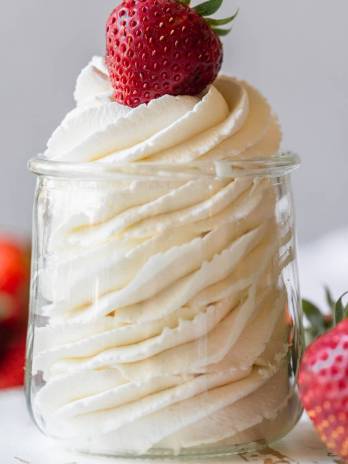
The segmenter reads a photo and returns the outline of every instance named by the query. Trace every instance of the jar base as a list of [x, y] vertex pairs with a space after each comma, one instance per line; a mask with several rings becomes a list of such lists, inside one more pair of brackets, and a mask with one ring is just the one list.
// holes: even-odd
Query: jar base
[[[92, 456], [107, 458], [138, 460], [152, 460], [157, 461], [161, 459], [171, 460], [175, 461], [180, 460], [193, 460], [200, 459], [213, 460], [232, 457], [234, 456], [241, 455], [252, 454], [257, 452], [261, 452], [269, 447], [272, 443], [261, 440], [258, 442], [250, 443], [247, 445], [235, 446], [224, 449], [205, 449], [200, 451], [196, 449], [194, 450], [183, 450], [178, 454], [173, 453], [172, 451], [161, 449], [153, 450], [150, 452], [145, 454], [137, 455], [130, 453], [111, 454], [93, 453], [80, 450], [81, 451], [75, 450], [82, 454]], [[284, 437], [281, 437], [273, 442], [275, 442]]]
[[198, 449], [186, 450], [182, 450], [177, 454], [172, 451], [165, 449], [157, 449], [147, 453], [139, 455], [136, 455], [131, 453], [109, 454], [92, 453], [81, 450], [80, 453], [101, 457], [110, 458], [136, 460], [156, 460], [165, 459], [170, 460], [193, 459], [191, 460], [200, 459], [204, 459], [211, 460], [221, 458], [226, 458], [242, 454], [258, 452], [268, 447], [271, 444], [265, 441], [259, 441], [261, 442], [250, 443], [247, 445], [236, 446], [218, 450], [214, 449], [206, 449], [199, 451]]
[[[275, 420], [265, 420], [258, 425], [234, 437], [235, 444], [233, 444], [231, 439], [222, 442], [211, 447], [199, 447], [183, 449], [176, 453], [172, 450], [159, 448], [153, 449], [146, 453], [137, 455], [131, 452], [121, 452], [111, 453], [99, 452], [83, 449], [74, 449], [74, 450], [86, 455], [86, 454], [100, 457], [138, 460], [142, 459], [153, 460], [165, 459], [172, 460], [179, 460], [183, 459], [188, 460], [203, 459], [210, 460], [222, 458], [227, 458], [238, 455], [247, 455], [262, 452], [286, 436], [296, 426], [302, 415], [303, 411], [297, 397], [293, 397], [288, 406]], [[260, 436], [261, 430], [264, 435], [263, 439], [246, 441], [246, 436], [253, 437]], [[243, 444], [237, 444], [238, 442]]]

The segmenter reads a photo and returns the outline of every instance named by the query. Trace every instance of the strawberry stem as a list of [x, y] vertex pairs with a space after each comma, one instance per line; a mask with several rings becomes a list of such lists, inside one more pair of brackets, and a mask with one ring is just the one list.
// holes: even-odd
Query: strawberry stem
[[178, 0], [179, 2], [180, 3], [184, 5], [189, 6], [191, 2], [191, 0]]

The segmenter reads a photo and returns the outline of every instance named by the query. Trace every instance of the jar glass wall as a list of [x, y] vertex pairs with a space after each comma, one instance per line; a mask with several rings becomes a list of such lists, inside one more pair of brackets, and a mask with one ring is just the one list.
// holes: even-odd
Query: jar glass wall
[[30, 167], [38, 176], [35, 200], [31, 301], [27, 367], [27, 398], [33, 418], [43, 433], [60, 440], [68, 447], [91, 453], [119, 456], [223, 455], [261, 447], [285, 435], [295, 424], [301, 412], [296, 386], [298, 365], [302, 350], [302, 323], [299, 294], [293, 205], [289, 175], [298, 164], [297, 156], [289, 154], [265, 160], [233, 161], [184, 165], [134, 164], [114, 166], [65, 164], [40, 160], [31, 161]]

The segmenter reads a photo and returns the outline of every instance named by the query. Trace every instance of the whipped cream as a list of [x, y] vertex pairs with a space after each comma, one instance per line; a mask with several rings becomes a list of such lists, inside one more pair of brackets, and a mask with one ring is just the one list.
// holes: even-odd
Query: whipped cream
[[[292, 393], [288, 379], [287, 359], [289, 328], [285, 320], [287, 295], [281, 272], [292, 261], [290, 225], [277, 225], [275, 188], [269, 179], [197, 176], [190, 178], [174, 175], [170, 178], [120, 178], [119, 182], [91, 180], [71, 181], [45, 180], [39, 199], [39, 211], [50, 210], [50, 234], [45, 243], [45, 259], [38, 272], [39, 291], [44, 302], [36, 312], [48, 319], [47, 325], [37, 329], [34, 344], [33, 373], [42, 375], [45, 383], [35, 397], [34, 413], [43, 419], [49, 433], [87, 451], [115, 454], [126, 452], [142, 454], [157, 448], [179, 453], [184, 448], [233, 443], [241, 436], [255, 435], [255, 426], [261, 425], [266, 432], [287, 409]], [[95, 57], [79, 76], [75, 92], [76, 108], [68, 114], [49, 141], [45, 157], [54, 161], [99, 163], [113, 168], [121, 163], [142, 162], [189, 163], [196, 160], [217, 160], [274, 155], [279, 149], [281, 134], [278, 123], [267, 101], [249, 84], [222, 75], [201, 97], [165, 96], [133, 109], [115, 103], [103, 58]]]
[[257, 155], [271, 155], [279, 150], [281, 135], [278, 122], [266, 100], [253, 88], [248, 84], [226, 76], [220, 76], [202, 98], [183, 96], [165, 96], [133, 109], [115, 103], [112, 99], [113, 90], [109, 81], [104, 62], [101, 58], [94, 58], [84, 70], [78, 79], [75, 92], [76, 108], [68, 114], [49, 141], [45, 156], [50, 159], [68, 162], [78, 162], [97, 161], [109, 164], [145, 160], [157, 161], [188, 162], [198, 159], [219, 159]]

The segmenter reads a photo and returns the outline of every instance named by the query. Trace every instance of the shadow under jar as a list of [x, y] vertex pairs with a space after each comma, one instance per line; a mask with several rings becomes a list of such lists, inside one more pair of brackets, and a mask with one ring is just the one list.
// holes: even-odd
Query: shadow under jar
[[38, 175], [35, 201], [31, 301], [27, 367], [27, 398], [32, 415], [39, 428], [48, 435], [61, 440], [68, 447], [95, 454], [121, 456], [157, 456], [222, 455], [257, 449], [284, 436], [296, 424], [301, 412], [296, 386], [297, 371], [303, 345], [290, 174], [300, 163], [296, 155], [284, 154], [269, 159], [237, 161], [199, 162], [187, 165], [138, 163], [105, 168], [101, 165], [61, 163], [37, 159], [30, 162], [30, 169]]

